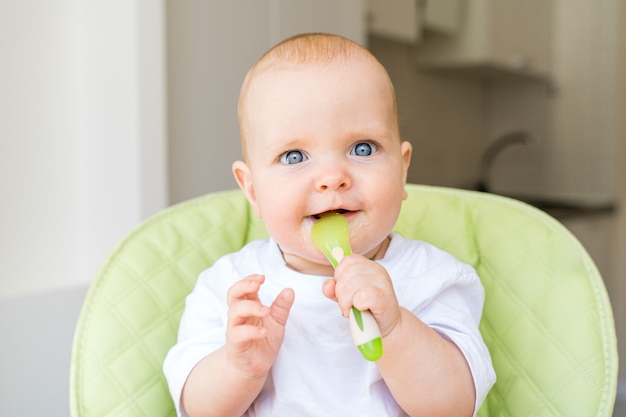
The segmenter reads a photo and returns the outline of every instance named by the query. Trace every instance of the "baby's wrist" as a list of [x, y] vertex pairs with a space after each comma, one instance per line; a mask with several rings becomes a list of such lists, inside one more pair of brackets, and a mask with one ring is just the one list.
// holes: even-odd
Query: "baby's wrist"
[[248, 366], [249, 362], [246, 358], [240, 360], [236, 358], [229, 357], [226, 362], [227, 367], [226, 372], [244, 384], [264, 383], [268, 376], [272, 365], [268, 367], [256, 365], [252, 366]]

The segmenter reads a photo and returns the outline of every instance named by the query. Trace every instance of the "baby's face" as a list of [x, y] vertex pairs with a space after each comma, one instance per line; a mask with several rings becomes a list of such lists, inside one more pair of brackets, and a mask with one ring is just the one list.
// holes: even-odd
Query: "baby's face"
[[319, 216], [330, 211], [342, 211], [350, 224], [350, 239], [354, 253], [374, 254], [394, 226], [405, 194], [404, 188], [411, 151], [410, 143], [400, 141], [390, 90], [379, 68], [373, 65], [334, 65], [303, 66], [295, 68], [274, 70], [259, 75], [249, 90], [247, 100], [247, 166], [234, 164], [234, 172], [258, 214], [281, 249], [288, 264], [301, 272], [332, 274], [332, 270], [324, 257], [311, 242], [311, 227]]

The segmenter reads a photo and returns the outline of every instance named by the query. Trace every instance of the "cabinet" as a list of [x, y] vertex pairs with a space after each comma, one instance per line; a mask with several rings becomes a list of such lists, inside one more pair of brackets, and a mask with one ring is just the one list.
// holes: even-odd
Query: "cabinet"
[[368, 32], [374, 35], [406, 43], [415, 43], [420, 39], [421, 33], [420, 14], [417, 0], [395, 0], [390, 2], [385, 0], [368, 0], [367, 4], [368, 22]]
[[392, 1], [384, 0], [368, 0], [367, 5], [369, 25], [368, 29], [371, 34], [405, 43], [414, 44], [420, 42], [424, 29], [446, 34], [453, 34], [457, 31], [463, 4], [465, 0], [438, 0], [429, 2], [425, 0], [396, 0]]
[[[442, 33], [428, 30], [427, 26], [417, 50], [417, 64], [422, 68], [452, 71], [491, 77], [517, 77], [548, 80], [551, 72], [553, 0], [464, 0], [458, 5], [459, 19], [457, 30], [452, 33]], [[427, 14], [437, 15], [437, 9], [444, 4], [433, 0], [426, 2]]]

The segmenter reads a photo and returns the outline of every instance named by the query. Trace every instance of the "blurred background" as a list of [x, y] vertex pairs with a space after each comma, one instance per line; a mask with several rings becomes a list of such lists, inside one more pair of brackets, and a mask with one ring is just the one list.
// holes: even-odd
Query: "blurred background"
[[[626, 196], [623, 168], [626, 158], [626, 4], [621, 0], [91, 0], [0, 0], [0, 335], [0, 403], [5, 414], [16, 416], [68, 416], [68, 373], [73, 330], [86, 289], [115, 244], [142, 220], [167, 206], [209, 192], [236, 187], [229, 165], [240, 156], [236, 109], [239, 87], [247, 70], [269, 47], [286, 37], [300, 32], [323, 31], [342, 34], [368, 47], [388, 70], [398, 97], [402, 136], [414, 144], [409, 182], [477, 189], [513, 196], [537, 205], [559, 219], [583, 242], [602, 272], [613, 304], [621, 353], [626, 342], [626, 215], [622, 209]], [[626, 403], [626, 378], [617, 395]]]

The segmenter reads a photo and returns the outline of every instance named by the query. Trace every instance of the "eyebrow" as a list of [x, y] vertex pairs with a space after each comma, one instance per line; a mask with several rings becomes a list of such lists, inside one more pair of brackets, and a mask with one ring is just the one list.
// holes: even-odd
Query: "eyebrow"
[[297, 149], [301, 148], [305, 145], [306, 139], [295, 137], [296, 138], [291, 138], [284, 140], [280, 140], [275, 143], [264, 148], [274, 153], [281, 152], [281, 153], [288, 150], [293, 149]]
[[303, 139], [297, 138], [292, 138], [290, 139], [277, 141], [274, 143], [265, 146], [259, 145], [261, 153], [266, 157], [274, 160], [284, 153], [290, 150], [303, 149], [305, 148], [305, 144]]

